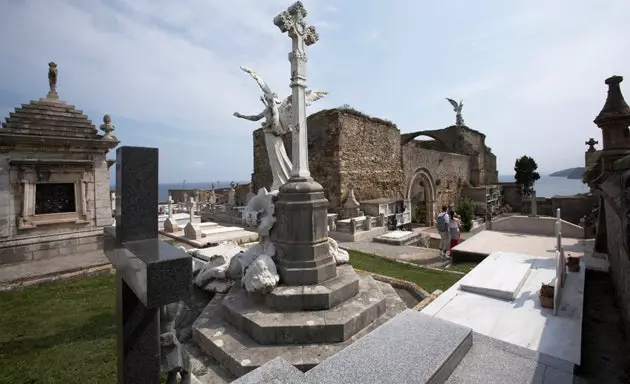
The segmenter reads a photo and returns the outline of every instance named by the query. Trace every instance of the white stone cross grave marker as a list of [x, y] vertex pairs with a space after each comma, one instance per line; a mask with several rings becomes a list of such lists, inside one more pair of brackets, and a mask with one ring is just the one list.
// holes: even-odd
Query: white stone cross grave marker
[[274, 18], [274, 23], [283, 33], [287, 32], [292, 41], [292, 51], [288, 54], [291, 65], [291, 78], [293, 119], [292, 150], [292, 164], [291, 179], [309, 180], [311, 176], [308, 161], [308, 145], [305, 92], [306, 88], [306, 66], [307, 58], [304, 46], [309, 46], [317, 42], [319, 38], [314, 26], [306, 26], [304, 19], [308, 14], [301, 1], [298, 1]]

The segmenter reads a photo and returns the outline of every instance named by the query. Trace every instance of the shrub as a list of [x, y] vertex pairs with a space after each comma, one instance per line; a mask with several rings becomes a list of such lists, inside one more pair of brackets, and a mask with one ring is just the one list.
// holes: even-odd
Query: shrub
[[472, 229], [475, 210], [475, 205], [474, 201], [469, 198], [464, 197], [459, 200], [459, 214], [461, 218], [462, 224], [462, 232], [468, 232]]

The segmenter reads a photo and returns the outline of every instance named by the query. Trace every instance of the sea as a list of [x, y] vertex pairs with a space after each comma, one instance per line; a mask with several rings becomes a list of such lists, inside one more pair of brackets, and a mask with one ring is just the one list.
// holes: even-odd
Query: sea
[[[572, 195], [589, 192], [589, 188], [579, 180], [560, 177], [541, 176], [541, 178], [536, 182], [534, 187], [538, 197], [551, 197], [555, 195]], [[171, 189], [210, 189], [213, 182], [209, 181], [207, 182], [166, 183], [162, 183], [158, 185], [158, 201], [164, 202], [168, 200], [168, 191]], [[514, 175], [499, 175], [499, 182], [514, 182]], [[229, 187], [231, 181], [214, 181], [215, 188], [224, 188]], [[250, 181], [241, 181], [237, 184], [248, 184]], [[116, 190], [113, 184], [111, 189]]]
[[[534, 187], [537, 197], [545, 197], [549, 198], [556, 195], [569, 196], [582, 193], [587, 193], [589, 190], [588, 186], [579, 179], [569, 179], [562, 177], [541, 176], [541, 178], [535, 182]], [[499, 182], [514, 182], [514, 175], [499, 175]]]

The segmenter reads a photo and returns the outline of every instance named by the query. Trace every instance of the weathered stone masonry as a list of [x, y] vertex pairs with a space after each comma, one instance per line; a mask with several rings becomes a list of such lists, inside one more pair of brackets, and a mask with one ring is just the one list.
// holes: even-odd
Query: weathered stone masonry
[[[381, 198], [411, 199], [422, 182], [428, 193], [427, 208], [433, 210], [440, 205], [455, 203], [458, 197], [457, 192], [466, 181], [478, 186], [497, 181], [496, 158], [485, 144], [485, 135], [466, 127], [450, 127], [442, 130], [424, 131], [402, 135], [394, 123], [371, 117], [351, 109], [342, 108], [321, 111], [309, 116], [308, 121], [310, 169], [313, 176], [323, 186], [332, 211], [339, 211], [347, 195], [348, 189], [352, 185], [358, 200]], [[254, 171], [252, 178], [255, 190], [272, 185], [262, 129], [254, 131]], [[287, 134], [284, 139], [289, 157], [291, 150], [291, 135]], [[416, 136], [430, 136], [434, 141], [415, 141]]]

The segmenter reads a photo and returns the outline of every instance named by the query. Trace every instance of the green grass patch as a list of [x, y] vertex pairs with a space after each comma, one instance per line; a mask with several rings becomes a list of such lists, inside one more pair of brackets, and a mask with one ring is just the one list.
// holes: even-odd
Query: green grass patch
[[444, 291], [450, 287], [464, 275], [462, 275], [423, 268], [400, 263], [374, 255], [352, 250], [348, 250], [350, 257], [350, 264], [355, 268], [415, 283], [426, 291], [430, 293], [438, 289]]
[[447, 269], [448, 270], [466, 273], [470, 272], [472, 269], [476, 267], [479, 263], [471, 262], [461, 262], [459, 263], [455, 263], [450, 265]]
[[35, 383], [39, 384], [72, 383], [110, 384], [116, 382], [116, 358], [115, 277], [111, 275], [79, 279], [27, 288], [20, 291], [4, 292], [0, 293], [0, 383]]

